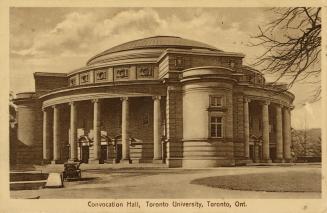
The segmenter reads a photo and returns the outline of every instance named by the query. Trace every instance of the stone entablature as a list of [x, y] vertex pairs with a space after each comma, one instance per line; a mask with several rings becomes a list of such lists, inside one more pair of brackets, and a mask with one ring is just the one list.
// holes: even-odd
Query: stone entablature
[[43, 108], [46, 107], [57, 104], [67, 103], [71, 101], [77, 101], [90, 100], [96, 98], [102, 99], [107, 98], [132, 97], [146, 97], [160, 95], [162, 96], [165, 95], [165, 87], [161, 85], [159, 81], [147, 81], [142, 83], [138, 82], [132, 85], [130, 84], [120, 84], [122, 85], [107, 84], [99, 86], [72, 88], [67, 88], [62, 90], [54, 91], [43, 96], [39, 97], [43, 102]]

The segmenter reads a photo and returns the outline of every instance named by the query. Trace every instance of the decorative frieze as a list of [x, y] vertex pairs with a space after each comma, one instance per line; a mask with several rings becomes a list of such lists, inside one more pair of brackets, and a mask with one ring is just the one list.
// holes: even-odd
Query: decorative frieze
[[90, 83], [90, 77], [89, 73], [81, 73], [80, 76], [80, 84], [85, 84]]
[[71, 86], [75, 86], [79, 84], [78, 80], [79, 80], [77, 75], [75, 76], [74, 76], [70, 78], [69, 79], [69, 85]]
[[100, 70], [95, 70], [95, 78], [96, 82], [105, 81], [108, 79], [108, 75], [107, 70], [102, 70], [102, 69]]
[[136, 69], [137, 69], [137, 78], [153, 78], [154, 76], [154, 66], [152, 65], [138, 65]]
[[129, 77], [129, 68], [131, 67], [123, 66], [119, 66], [121, 67], [116, 67], [114, 68], [115, 76], [116, 79], [128, 79]]

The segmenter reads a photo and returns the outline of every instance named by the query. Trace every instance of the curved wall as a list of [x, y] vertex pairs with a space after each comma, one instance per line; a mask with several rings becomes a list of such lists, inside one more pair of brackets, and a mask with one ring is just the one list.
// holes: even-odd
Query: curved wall
[[37, 114], [34, 107], [34, 104], [25, 104], [23, 105], [19, 105], [17, 109], [17, 113], [18, 131], [18, 141], [27, 146], [33, 146], [35, 141], [34, 138], [34, 131], [36, 127], [35, 124], [35, 119]]
[[[215, 82], [211, 81], [188, 83], [183, 86], [183, 151], [183, 167], [190, 167], [203, 166], [208, 167], [224, 165], [234, 165], [233, 156], [233, 97], [232, 93], [233, 89], [233, 83], [224, 82], [223, 80], [215, 79]], [[215, 138], [210, 136], [210, 116], [218, 116], [223, 118], [223, 138]], [[210, 97], [222, 97], [222, 107], [210, 107]]]

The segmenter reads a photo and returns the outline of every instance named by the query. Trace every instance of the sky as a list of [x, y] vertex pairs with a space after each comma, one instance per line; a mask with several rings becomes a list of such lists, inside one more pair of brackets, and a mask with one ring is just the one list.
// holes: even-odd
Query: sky
[[[34, 91], [34, 85], [33, 72], [53, 72], [66, 73], [81, 67], [85, 66], [87, 60], [96, 54], [116, 45], [132, 40], [159, 35], [171, 35], [199, 41], [212, 45], [223, 51], [245, 53], [244, 64], [251, 65], [264, 49], [259, 47], [251, 47], [252, 37], [258, 33], [258, 26], [265, 26], [274, 16], [265, 8], [10, 8], [10, 90], [16, 93], [30, 91]], [[297, 128], [303, 128], [304, 119], [303, 115], [306, 115], [306, 127], [311, 128], [321, 127], [321, 101], [309, 104], [309, 99], [312, 92], [312, 85], [302, 83], [294, 86], [291, 90], [296, 96], [294, 103], [295, 108], [292, 112], [292, 127]], [[265, 77], [268, 81], [272, 79], [269, 75]]]

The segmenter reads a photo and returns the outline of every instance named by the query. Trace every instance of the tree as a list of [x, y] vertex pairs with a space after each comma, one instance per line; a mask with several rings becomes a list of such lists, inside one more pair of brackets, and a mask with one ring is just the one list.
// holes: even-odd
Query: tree
[[263, 46], [265, 49], [264, 53], [260, 55], [254, 64], [255, 67], [259, 66], [263, 72], [275, 75], [276, 77], [275, 83], [282, 79], [288, 79], [288, 89], [292, 87], [295, 82], [299, 82], [304, 80], [315, 85], [315, 90], [314, 99], [317, 100], [320, 96], [321, 89], [320, 80], [321, 68], [320, 64], [321, 42], [321, 19], [320, 14], [321, 8], [316, 8], [296, 7], [294, 8], [275, 8], [271, 9], [275, 18], [263, 28], [259, 27], [259, 34], [253, 37], [256, 42], [251, 44], [254, 46]]

